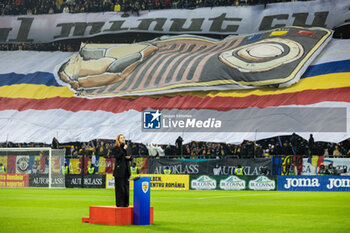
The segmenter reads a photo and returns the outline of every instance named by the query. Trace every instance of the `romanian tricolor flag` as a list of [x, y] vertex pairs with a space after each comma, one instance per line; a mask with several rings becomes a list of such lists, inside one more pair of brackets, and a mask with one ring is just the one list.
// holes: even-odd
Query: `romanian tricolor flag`
[[[253, 35], [217, 42], [196, 38], [197, 44], [192, 44], [193, 39], [180, 42], [174, 45], [171, 40], [150, 42], [138, 45], [133, 53], [120, 47], [113, 53], [113, 60], [106, 59], [106, 46], [82, 46], [81, 53], [21, 51], [0, 51], [0, 142], [8, 141], [17, 142], [51, 142], [54, 136], [61, 142], [84, 141], [99, 138], [115, 139], [117, 134], [121, 133], [135, 142], [163, 144], [174, 143], [179, 134], [184, 138], [184, 143], [193, 140], [238, 143], [245, 139], [256, 140], [295, 132], [306, 138], [313, 132], [315, 140], [339, 142], [349, 137], [350, 77], [350, 49], [348, 40], [332, 40], [327, 44], [319, 44], [320, 50], [316, 55], [314, 47], [307, 49], [298, 38], [305, 37], [312, 37], [313, 33], [302, 33], [305, 29], [284, 29], [259, 35]], [[143, 128], [143, 113], [147, 110], [156, 110], [163, 120], [167, 117], [171, 120], [163, 122], [163, 127], [174, 125], [178, 115], [194, 117], [198, 115], [214, 121], [221, 117], [222, 124], [230, 124], [240, 130], [199, 131], [186, 129], [149, 132]], [[343, 117], [328, 110], [329, 116], [321, 118], [323, 114], [308, 115], [304, 117], [306, 121], [315, 124], [315, 128], [297, 131], [292, 128], [286, 130], [285, 126], [298, 124], [291, 114], [277, 115], [272, 112], [262, 115], [256, 115], [260, 110], [282, 109], [287, 107], [298, 109], [307, 107], [332, 109], [336, 107], [346, 111]], [[323, 129], [332, 118], [337, 119], [345, 124], [345, 128], [332, 132]], [[273, 125], [277, 131], [260, 130], [265, 125]], [[286, 55], [290, 60], [271, 61]], [[303, 60], [308, 54], [313, 57], [312, 61]], [[289, 67], [281, 68], [281, 64], [293, 65], [293, 70]], [[71, 161], [73, 172], [79, 168]], [[268, 79], [267, 71], [275, 79]], [[220, 64], [220, 69], [216, 66], [208, 66], [212, 64]], [[285, 75], [289, 71], [297, 76]], [[297, 59], [305, 62], [301, 66]], [[293, 37], [287, 37], [292, 30]], [[174, 117], [166, 116], [170, 112]], [[280, 69], [277, 74], [273, 69]]]
[[324, 163], [324, 156], [318, 156], [314, 155], [310, 157], [309, 156], [309, 160], [312, 160], [308, 162], [312, 163], [310, 164], [315, 167], [315, 174], [318, 174], [319, 166]]

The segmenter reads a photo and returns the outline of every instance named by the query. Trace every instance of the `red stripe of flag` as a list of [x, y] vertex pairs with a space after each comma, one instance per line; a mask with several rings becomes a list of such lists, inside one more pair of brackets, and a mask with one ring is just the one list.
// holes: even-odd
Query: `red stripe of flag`
[[109, 112], [118, 113], [130, 110], [143, 111], [148, 108], [157, 109], [171, 109], [175, 108], [180, 109], [211, 109], [221, 111], [228, 111], [232, 109], [241, 109], [251, 107], [265, 108], [268, 107], [292, 105], [307, 105], [327, 101], [350, 102], [350, 87], [339, 88], [319, 90], [309, 90], [293, 93], [288, 93], [273, 95], [268, 95], [260, 96], [252, 95], [245, 97], [200, 97], [188, 95], [183, 96], [167, 97], [154, 98], [145, 96], [139, 97], [135, 99], [129, 99], [117, 97], [109, 98], [102, 98], [90, 99], [74, 97], [67, 98], [61, 97], [42, 99], [8, 98], [0, 97], [0, 110], [14, 110], [23, 111], [31, 109], [38, 110], [61, 109], [74, 112], [85, 110], [90, 111], [95, 111], [99, 110]]

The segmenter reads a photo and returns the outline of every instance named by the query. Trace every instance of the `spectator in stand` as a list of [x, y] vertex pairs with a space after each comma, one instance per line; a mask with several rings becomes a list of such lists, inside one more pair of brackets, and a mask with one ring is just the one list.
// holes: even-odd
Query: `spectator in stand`
[[156, 157], [157, 156], [157, 152], [154, 145], [150, 144], [149, 144], [146, 146], [148, 150], [148, 154], [151, 156]]
[[182, 143], [183, 145], [183, 140], [181, 136], [180, 136], [176, 139], [175, 143], [176, 149], [176, 153], [177, 155], [181, 155], [183, 154], [183, 150]]
[[333, 155], [337, 157], [342, 155], [341, 151], [340, 153], [339, 145], [337, 143], [334, 147]]
[[344, 152], [343, 155], [347, 155], [348, 158], [350, 154], [350, 138], [346, 139], [348, 140], [343, 141], [342, 145], [343, 151]]
[[165, 156], [164, 149], [165, 149], [164, 145], [159, 145], [157, 148], [158, 155], [161, 156], [159, 157]]
[[132, 156], [138, 155], [138, 149], [137, 144], [133, 143], [129, 146], [131, 147], [131, 152]]
[[220, 149], [216, 143], [212, 143], [212, 154], [211, 152], [212, 156], [219, 156], [220, 154]]
[[298, 138], [296, 134], [294, 132], [291, 137], [291, 147], [293, 155], [296, 155], [297, 154]]
[[107, 151], [107, 155], [106, 156], [107, 158], [111, 158], [111, 154], [112, 156], [111, 152], [112, 154], [113, 144], [111, 143], [105, 143]]
[[92, 163], [88, 169], [88, 174], [90, 175], [95, 174], [95, 168], [93, 164]]
[[66, 4], [63, 8], [62, 14], [63, 13], [69, 13], [70, 12], [68, 4], [67, 6]]
[[138, 144], [139, 151], [139, 155], [142, 156], [148, 156], [148, 151], [145, 145], [141, 144]]
[[275, 154], [274, 151], [274, 145], [270, 144], [269, 145], [267, 149], [267, 150], [269, 154], [270, 155], [274, 155]]
[[226, 154], [224, 146], [221, 144], [220, 143], [219, 154], [219, 155], [221, 158], [225, 156]]
[[114, 9], [113, 7], [114, 11], [115, 12], [120, 12], [121, 10], [121, 6], [119, 2], [119, 0], [117, 0], [116, 3], [115, 5], [114, 3]]
[[136, 13], [137, 16], [141, 15], [139, 13], [140, 9], [140, 5], [139, 1], [136, 1], [132, 3], [132, 8], [131, 6], [132, 10], [131, 8], [131, 14]]
[[187, 144], [185, 148], [184, 155], [186, 156], [190, 156], [191, 154], [191, 150], [189, 145]]
[[334, 167], [332, 163], [331, 162], [328, 166], [327, 173], [329, 175], [338, 175], [337, 169]]
[[147, 147], [149, 154], [149, 155], [157, 157], [162, 156], [166, 155], [164, 153], [164, 152], [163, 148], [160, 146], [152, 144], [148, 144]]
[[51, 144], [51, 148], [54, 149], [58, 149], [59, 148], [59, 144], [58, 140], [54, 137]]
[[257, 157], [258, 158], [263, 156], [263, 150], [261, 145], [257, 144], [256, 143], [255, 150], [255, 157]]
[[241, 156], [241, 145], [235, 145], [233, 149], [233, 155]]
[[329, 156], [329, 149], [330, 148], [326, 147], [325, 146], [323, 155], [327, 157]]
[[65, 162], [63, 166], [61, 168], [61, 173], [64, 174], [69, 174], [69, 167], [66, 162]]
[[219, 164], [216, 164], [214, 169], [213, 170], [214, 175], [220, 175], [221, 171], [221, 166], [220, 168]]
[[97, 147], [95, 149], [95, 155], [97, 156], [101, 156], [106, 157], [108, 152], [108, 151], [103, 141], [101, 139], [98, 143]]
[[350, 138], [348, 139], [343, 141], [342, 144], [345, 151], [348, 152], [350, 149]]
[[167, 145], [166, 145], [164, 149], [164, 153], [166, 156], [169, 155], [174, 155], [175, 154], [173, 149], [171, 145], [169, 144]]
[[243, 169], [241, 165], [238, 165], [236, 169], [235, 167], [234, 174], [237, 175], [244, 175], [244, 173]]
[[192, 151], [192, 153], [190, 154], [195, 155], [199, 155], [200, 153], [200, 151], [199, 146], [196, 146]]
[[0, 162], [0, 174], [6, 173], [6, 169], [4, 165]]
[[313, 133], [312, 135], [311, 133], [308, 141], [308, 145], [312, 152], [314, 145], [315, 141], [314, 143]]
[[305, 143], [303, 139], [302, 138], [298, 138], [297, 140], [296, 149], [296, 155], [303, 155], [305, 151]]
[[208, 157], [214, 156], [212, 153], [212, 151], [209, 147], [208, 149], [207, 147], [206, 154]]
[[333, 144], [332, 143], [328, 143], [327, 145], [328, 153], [329, 155], [333, 155], [334, 147], [333, 149]]
[[327, 173], [327, 169], [326, 169], [324, 164], [322, 164], [324, 163], [320, 164], [319, 168], [317, 173], [319, 174], [317, 175], [325, 175]]
[[215, 156], [216, 155], [215, 148], [213, 147], [209, 148], [211, 149], [207, 149], [209, 150], [208, 153], [209, 154], [212, 156]]
[[305, 144], [305, 151], [304, 149], [303, 155], [306, 155], [308, 157], [312, 155], [311, 150], [312, 149], [310, 149], [308, 144]]
[[249, 158], [253, 158], [254, 156], [255, 151], [253, 150], [255, 150], [254, 145], [252, 141], [247, 141], [246, 146], [246, 150], [247, 152], [246, 157]]
[[239, 159], [240, 158], [246, 158], [247, 156], [247, 147], [245, 141], [243, 141], [243, 143], [241, 145], [241, 151]]
[[78, 146], [74, 146], [74, 149], [72, 153], [72, 158], [78, 158], [80, 155], [80, 148], [79, 150]]
[[282, 151], [281, 155], [293, 155], [293, 153], [291, 145], [286, 141], [287, 142], [284, 142], [282, 147]]
[[327, 145], [323, 142], [317, 142], [316, 144], [316, 148], [315, 153], [316, 151], [315, 155], [319, 155], [320, 156], [324, 155], [324, 149], [326, 146]]
[[276, 142], [274, 146], [274, 155], [281, 155], [282, 153], [282, 148], [279, 143]]

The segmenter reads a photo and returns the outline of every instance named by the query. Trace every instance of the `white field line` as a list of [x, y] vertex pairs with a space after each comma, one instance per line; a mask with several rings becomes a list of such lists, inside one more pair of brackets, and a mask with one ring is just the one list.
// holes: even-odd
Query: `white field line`
[[154, 199], [183, 199], [200, 200], [206, 199], [219, 198], [227, 198], [232, 197], [230, 198], [243, 197], [258, 196], [262, 196], [271, 195], [272, 193], [270, 194], [266, 193], [262, 193], [260, 194], [256, 194], [234, 195], [217, 196], [201, 197], [194, 197], [196, 198], [190, 197], [154, 197]]
[[230, 197], [234, 198], [239, 197], [243, 197], [258, 196], [262, 196], [271, 195], [269, 194], [251, 194], [247, 195], [238, 195], [222, 196], [217, 196], [203, 197], [193, 198], [196, 199], [200, 199], [200, 200], [204, 199], [219, 198], [225, 198]]

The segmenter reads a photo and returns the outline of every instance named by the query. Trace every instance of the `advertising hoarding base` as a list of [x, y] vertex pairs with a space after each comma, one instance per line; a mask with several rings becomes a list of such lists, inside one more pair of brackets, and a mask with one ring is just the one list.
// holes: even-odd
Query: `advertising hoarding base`
[[[82, 222], [87, 223], [99, 224], [108, 225], [132, 225], [133, 223], [133, 206], [126, 207], [106, 206], [90, 206], [89, 211], [89, 217], [84, 217], [82, 218]], [[153, 224], [153, 207], [150, 207], [150, 224]]]

